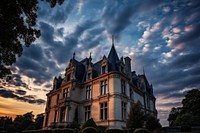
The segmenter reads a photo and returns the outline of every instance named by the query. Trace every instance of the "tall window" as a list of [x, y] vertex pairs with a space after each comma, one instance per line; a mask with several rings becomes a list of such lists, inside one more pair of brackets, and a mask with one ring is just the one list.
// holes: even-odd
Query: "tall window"
[[151, 99], [147, 98], [147, 108], [150, 108], [150, 100]]
[[91, 106], [86, 106], [85, 109], [85, 121], [88, 121], [86, 120], [90, 119]]
[[122, 120], [126, 120], [126, 104], [127, 103], [123, 102], [121, 104], [121, 111], [122, 115], [121, 113], [122, 117]]
[[70, 72], [68, 75], [67, 73], [67, 81], [70, 81], [71, 77], [71, 76]]
[[130, 99], [133, 100], [134, 100], [134, 96], [133, 91], [130, 87]]
[[91, 97], [91, 86], [89, 85], [90, 86], [86, 86], [86, 99], [90, 99]]
[[47, 103], [47, 107], [50, 107], [51, 103], [51, 97], [49, 97]]
[[107, 102], [103, 103], [100, 103], [100, 120], [107, 120], [108, 112], [108, 107]]
[[63, 90], [63, 98], [65, 98], [69, 97], [69, 88], [67, 88]]
[[101, 90], [100, 91], [101, 95], [107, 94], [108, 92], [108, 85], [107, 80], [103, 80], [102, 82], [101, 80], [101, 89], [100, 87]]
[[102, 74], [106, 73], [106, 65], [105, 65], [103, 66], [102, 67]]
[[126, 91], [125, 80], [122, 79], [121, 82], [121, 88], [122, 94], [126, 94]]
[[55, 110], [54, 118], [54, 122], [56, 122], [57, 116], [58, 112], [57, 114], [57, 110]]
[[65, 122], [65, 120], [66, 108], [61, 108], [61, 115], [60, 120], [61, 122]]
[[48, 124], [49, 112], [46, 113], [45, 126], [49, 125]]
[[59, 102], [59, 94], [57, 94], [57, 99], [56, 104], [60, 103]]

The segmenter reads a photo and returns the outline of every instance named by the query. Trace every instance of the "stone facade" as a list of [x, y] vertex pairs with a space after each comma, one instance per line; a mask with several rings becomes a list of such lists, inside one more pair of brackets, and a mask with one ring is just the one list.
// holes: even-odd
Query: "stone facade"
[[153, 94], [153, 87], [148, 82], [145, 74], [141, 75], [137, 75], [135, 71], [131, 71], [131, 59], [127, 57], [119, 59], [115, 48], [113, 43], [108, 57], [104, 56], [102, 59], [95, 63], [92, 63], [92, 58], [90, 57], [78, 62], [75, 58], [75, 53], [65, 71], [65, 76], [62, 78], [60, 75], [57, 79], [56, 76], [53, 83], [53, 88], [47, 95], [47, 102], [45, 112], [45, 117], [44, 121], [43, 128], [60, 127], [65, 127], [69, 124], [75, 121], [79, 123], [83, 123], [91, 117], [98, 125], [105, 126], [111, 128], [122, 128], [126, 126], [127, 112], [129, 112], [130, 104], [139, 101], [145, 114], [151, 114], [157, 117], [157, 112], [155, 106], [155, 102], [156, 100]]

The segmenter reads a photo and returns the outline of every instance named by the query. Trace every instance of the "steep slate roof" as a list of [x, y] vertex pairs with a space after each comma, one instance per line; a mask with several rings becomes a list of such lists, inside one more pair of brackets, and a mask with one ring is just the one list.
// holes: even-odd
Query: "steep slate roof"
[[75, 62], [76, 70], [75, 75], [76, 79], [80, 82], [82, 82], [83, 79], [85, 74], [85, 66], [80, 62], [74, 59], [73, 60], [74, 64]]
[[109, 71], [118, 71], [118, 64], [120, 61], [114, 46], [114, 44], [112, 44], [112, 47], [110, 51], [108, 56], [108, 60], [111, 66], [110, 68], [111, 70]]

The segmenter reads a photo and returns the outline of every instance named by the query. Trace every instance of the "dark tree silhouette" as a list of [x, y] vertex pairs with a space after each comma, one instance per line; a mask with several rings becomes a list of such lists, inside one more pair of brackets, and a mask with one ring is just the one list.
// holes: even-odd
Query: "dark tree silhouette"
[[182, 101], [183, 106], [178, 108], [172, 108], [171, 112], [170, 113], [168, 119], [170, 127], [171, 126], [181, 126], [185, 125], [196, 126], [200, 126], [200, 91], [197, 89], [193, 89], [189, 91], [188, 91], [185, 97]]
[[40, 31], [35, 28], [36, 24], [37, 12], [38, 7], [37, 6], [38, 3], [37, 0], [2, 0], [0, 6], [0, 78], [4, 77], [8, 74], [10, 74], [9, 66], [16, 62], [16, 58], [17, 56], [21, 56], [23, 52], [23, 46], [29, 47], [33, 41], [34, 42], [40, 35]]
[[126, 122], [126, 127], [129, 128], [139, 128], [143, 127], [144, 121], [144, 113], [142, 112], [141, 107], [139, 102], [136, 102], [138, 103], [134, 103], [133, 106], [132, 104], [130, 110], [128, 114], [128, 118]]
[[153, 131], [158, 128], [161, 128], [162, 127], [160, 123], [159, 124], [159, 120], [155, 117], [150, 115], [150, 116], [147, 117], [146, 126], [147, 129], [151, 131]]

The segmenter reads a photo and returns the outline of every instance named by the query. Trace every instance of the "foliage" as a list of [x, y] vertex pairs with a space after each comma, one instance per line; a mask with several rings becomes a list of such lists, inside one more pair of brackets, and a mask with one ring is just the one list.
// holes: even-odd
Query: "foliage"
[[40, 35], [40, 31], [35, 28], [36, 24], [37, 12], [38, 7], [37, 6], [38, 3], [37, 0], [12, 0], [6, 1], [8, 0], [2, 0], [0, 6], [0, 78], [4, 78], [7, 74], [11, 74], [8, 68], [6, 68], [6, 67], [11, 65], [16, 62], [16, 56], [21, 56], [23, 52], [23, 46], [29, 47], [32, 42], [34, 42]]
[[0, 127], [4, 128], [2, 129], [5, 130], [8, 125], [12, 124], [12, 118], [10, 117], [4, 116], [6, 117], [0, 117]]
[[92, 127], [88, 127], [84, 128], [81, 132], [82, 133], [98, 133], [98, 130], [96, 128]]
[[182, 100], [183, 108], [183, 113], [187, 113], [186, 112], [191, 114], [195, 116], [200, 116], [200, 90], [196, 89], [192, 89], [194, 90], [188, 91], [188, 93], [184, 96], [186, 97]]
[[168, 118], [169, 124], [171, 126], [181, 126], [185, 125], [196, 126], [200, 126], [200, 91], [197, 89], [193, 89], [189, 91], [188, 91], [185, 97], [182, 101], [183, 107], [176, 108], [172, 108]]
[[140, 129], [137, 129], [133, 132], [136, 133], [152, 133], [148, 130], [143, 128], [138, 128]]
[[81, 129], [83, 129], [87, 127], [92, 127], [97, 128], [97, 126], [93, 119], [94, 118], [92, 118], [88, 119], [82, 126]]
[[126, 127], [129, 128], [139, 128], [143, 127], [144, 121], [144, 114], [141, 109], [140, 104], [138, 101], [137, 103], [135, 103], [132, 105], [131, 106], [130, 110], [128, 114], [128, 118], [126, 122]]
[[180, 113], [180, 109], [182, 108], [177, 108], [173, 107], [170, 112], [169, 117], [168, 115], [169, 126], [171, 126], [175, 125], [175, 121], [177, 117]]
[[33, 116], [32, 112], [28, 112], [22, 115], [17, 115], [15, 119], [12, 122], [12, 118], [8, 117], [0, 117], [0, 126], [4, 127], [4, 131], [5, 130], [9, 133], [11, 133], [16, 132], [14, 133], [19, 133], [24, 130], [31, 130], [40, 129], [42, 128], [43, 120], [44, 117], [43, 114], [38, 114], [35, 120], [34, 119], [34, 114]]
[[159, 120], [153, 116], [152, 117], [151, 115], [147, 117], [146, 126], [147, 129], [151, 131], [153, 131], [158, 128], [161, 128], [162, 127], [160, 123], [159, 124]]
[[42, 129], [43, 122], [44, 118], [44, 113], [40, 114], [38, 114], [35, 120], [35, 124], [34, 129]]
[[120, 129], [108, 129], [107, 128], [106, 133], [124, 133], [124, 130]]
[[190, 126], [186, 125], [182, 126], [181, 125], [180, 131], [183, 132], [192, 132], [192, 128]]

